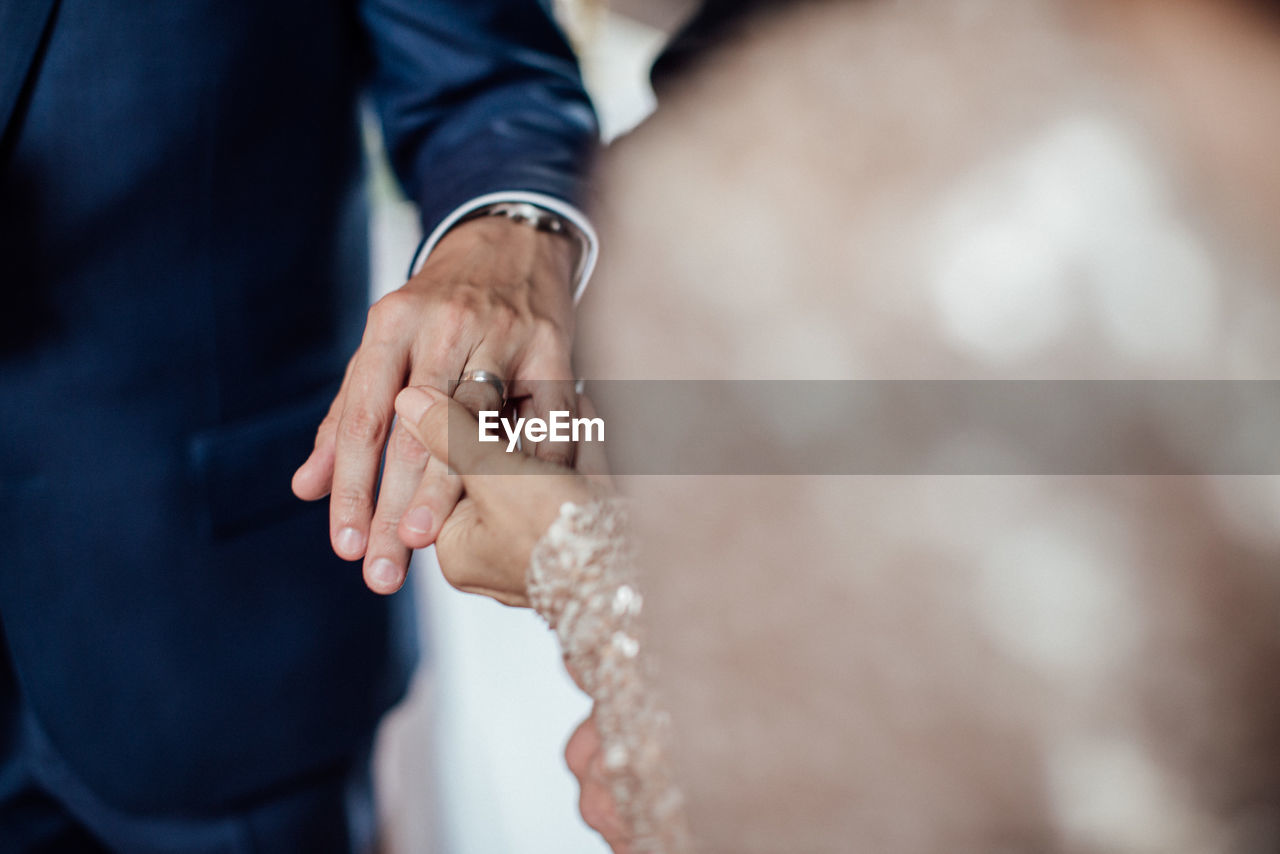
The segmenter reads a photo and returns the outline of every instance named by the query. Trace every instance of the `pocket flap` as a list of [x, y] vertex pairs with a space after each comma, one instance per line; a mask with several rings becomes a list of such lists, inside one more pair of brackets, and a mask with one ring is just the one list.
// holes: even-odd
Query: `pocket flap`
[[251, 418], [204, 431], [193, 436], [190, 445], [191, 459], [205, 496], [213, 536], [228, 536], [304, 509], [308, 505], [292, 493], [291, 480], [294, 472], [312, 450], [316, 431], [337, 392], [336, 384], [292, 404]]

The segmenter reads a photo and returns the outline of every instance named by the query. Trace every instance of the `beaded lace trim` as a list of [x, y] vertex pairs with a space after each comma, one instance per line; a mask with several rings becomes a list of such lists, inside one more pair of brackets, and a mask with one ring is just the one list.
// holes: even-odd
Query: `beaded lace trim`
[[682, 796], [671, 774], [666, 751], [669, 720], [652, 691], [639, 616], [644, 602], [636, 585], [634, 553], [628, 533], [625, 501], [611, 498], [582, 505], [563, 503], [558, 517], [535, 546], [527, 575], [530, 602], [558, 635], [567, 663], [594, 700], [605, 766], [620, 817], [633, 832], [632, 850], [638, 854], [676, 854], [692, 850], [684, 817]]

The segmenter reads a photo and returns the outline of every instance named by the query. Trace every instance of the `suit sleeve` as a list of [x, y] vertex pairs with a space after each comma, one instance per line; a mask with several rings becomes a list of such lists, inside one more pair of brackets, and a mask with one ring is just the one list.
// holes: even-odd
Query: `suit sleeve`
[[538, 0], [359, 0], [359, 14], [369, 42], [372, 59], [371, 93], [381, 121], [391, 163], [407, 195], [419, 205], [424, 233], [430, 233], [451, 213], [475, 198], [512, 191], [544, 194], [574, 204], [582, 198], [584, 170], [598, 138], [596, 119], [583, 88], [575, 57], [545, 6]]

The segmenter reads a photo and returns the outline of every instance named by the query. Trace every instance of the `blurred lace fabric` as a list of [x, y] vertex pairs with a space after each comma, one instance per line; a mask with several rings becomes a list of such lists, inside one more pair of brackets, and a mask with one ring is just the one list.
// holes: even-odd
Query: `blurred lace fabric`
[[[608, 250], [581, 322], [587, 376], [603, 379], [1280, 379], [1280, 164], [1280, 67], [1275, 38], [1241, 3], [966, 0], [959, 2], [807, 3], [759, 19], [679, 82], [655, 119], [618, 145], [604, 164], [598, 218]], [[641, 477], [626, 479], [642, 527], [645, 611], [693, 829], [707, 852], [1131, 852], [1252, 854], [1280, 849], [1280, 478], [1258, 477]], [[612, 448], [622, 463], [649, 450], [639, 445]], [[789, 420], [779, 417], [774, 440], [785, 443]]]

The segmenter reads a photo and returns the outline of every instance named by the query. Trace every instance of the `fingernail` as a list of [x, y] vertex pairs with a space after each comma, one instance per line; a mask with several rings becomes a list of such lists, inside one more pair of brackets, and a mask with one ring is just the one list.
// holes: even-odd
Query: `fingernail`
[[359, 531], [350, 527], [341, 530], [336, 539], [336, 545], [339, 552], [346, 555], [358, 556], [363, 553], [366, 541], [364, 535]]
[[419, 388], [409, 387], [401, 391], [395, 400], [395, 408], [398, 415], [407, 420], [417, 424], [435, 402], [431, 395]]
[[386, 558], [379, 558], [372, 563], [368, 570], [368, 576], [371, 586], [381, 590], [386, 590], [396, 587], [400, 583], [401, 572], [400, 568], [390, 560]]
[[420, 506], [409, 511], [404, 518], [404, 523], [407, 529], [416, 533], [425, 534], [431, 532], [434, 521], [434, 517], [431, 510], [425, 506]]

